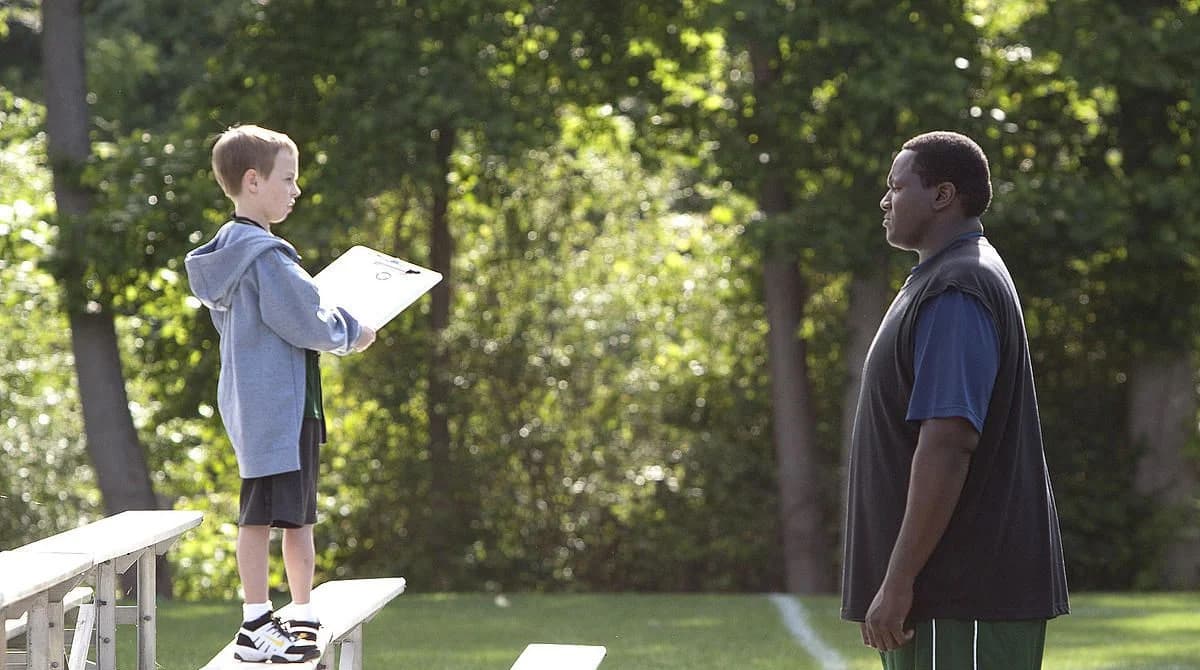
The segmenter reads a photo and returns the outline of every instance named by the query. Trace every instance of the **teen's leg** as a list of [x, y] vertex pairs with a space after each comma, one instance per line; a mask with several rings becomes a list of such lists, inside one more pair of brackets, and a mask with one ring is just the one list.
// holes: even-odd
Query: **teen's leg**
[[978, 670], [1039, 670], [1042, 666], [1047, 624], [1046, 620], [979, 622], [977, 641]]
[[935, 621], [921, 621], [914, 625], [914, 637], [908, 644], [896, 650], [880, 653], [884, 670], [977, 670], [972, 659], [973, 622], [940, 619]]
[[263, 603], [268, 601], [268, 576], [270, 527], [265, 525], [239, 525], [236, 554], [239, 573], [244, 593], [245, 603]]
[[940, 619], [916, 624], [914, 640], [898, 650], [880, 653], [884, 670], [936, 670], [947, 668], [958, 670], [1040, 670], [1045, 638], [1046, 621], [1042, 620], [1028, 621], [986, 621]]
[[302, 605], [309, 603], [314, 576], [315, 564], [315, 549], [312, 525], [305, 525], [298, 528], [284, 528], [282, 546], [284, 563], [289, 589], [293, 604]]

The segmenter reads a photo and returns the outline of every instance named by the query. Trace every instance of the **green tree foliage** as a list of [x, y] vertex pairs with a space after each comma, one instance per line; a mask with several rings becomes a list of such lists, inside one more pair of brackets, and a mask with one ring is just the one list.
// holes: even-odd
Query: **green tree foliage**
[[60, 295], [51, 276], [39, 264], [53, 247], [56, 233], [46, 220], [53, 204], [48, 197], [50, 176], [46, 169], [44, 139], [38, 132], [45, 111], [34, 103], [0, 87], [0, 219], [0, 281], [4, 338], [0, 338], [0, 467], [0, 538], [0, 549], [17, 545], [20, 539], [41, 536], [75, 523], [99, 507], [99, 495], [83, 452], [81, 409], [74, 389], [66, 319], [59, 309]]
[[[1159, 500], [1133, 493], [1138, 446], [1124, 439], [1128, 377], [1140, 352], [1194, 347], [1197, 234], [1186, 212], [1195, 191], [1195, 2], [923, 1], [589, 3], [415, 0], [179, 3], [91, 3], [89, 22], [94, 158], [82, 175], [94, 198], [78, 269], [90, 298], [113, 307], [118, 318], [132, 409], [160, 499], [206, 511], [210, 520], [177, 548], [176, 592], [189, 597], [238, 595], [233, 546], [238, 474], [215, 411], [216, 339], [208, 316], [188, 294], [181, 257], [220, 225], [230, 208], [208, 173], [209, 138], [233, 122], [257, 122], [289, 131], [301, 145], [302, 204], [279, 232], [296, 244], [313, 273], [351, 244], [367, 244], [427, 265], [434, 252], [429, 222], [442, 215], [454, 243], [447, 327], [434, 331], [427, 297], [385, 328], [363, 356], [323, 358], [331, 437], [323, 452], [319, 571], [323, 577], [400, 573], [426, 588], [772, 590], [784, 585], [761, 268], [771, 254], [796, 261], [805, 283], [803, 320], [827, 539], [836, 547], [840, 434], [852, 283], [867, 277], [901, 278], [909, 259], [884, 247], [876, 205], [893, 151], [913, 133], [940, 126], [980, 137], [993, 160], [997, 198], [984, 223], [1012, 268], [1024, 299], [1073, 587], [1120, 588], [1148, 582], [1152, 556], [1166, 541]], [[37, 87], [35, 3], [13, 3], [3, 14], [6, 89], [0, 91], [0, 272], [6, 336], [0, 339], [0, 481], [0, 547], [18, 544], [100, 512], [86, 457], [60, 297], [47, 273], [58, 231], [46, 221], [50, 208]], [[435, 413], [449, 427], [450, 480], [436, 479], [428, 445]], [[786, 189], [786, 206], [770, 211], [760, 197], [769, 179]], [[764, 66], [775, 76], [769, 96], [754, 84]], [[448, 517], [431, 509], [438, 494], [451, 506]]]
[[[1038, 284], [1060, 291], [1073, 284], [1111, 299], [1084, 302], [1094, 321], [1111, 330], [1110, 344], [1137, 349], [1170, 347], [1190, 340], [1195, 330], [1196, 232], [1186, 214], [1196, 188], [1196, 93], [1193, 86], [1197, 46], [1183, 36], [1194, 31], [1199, 20], [1194, 3], [1150, 2], [1133, 7], [1118, 3], [1057, 2], [988, 38], [985, 48], [991, 73], [971, 114], [997, 119], [989, 133], [998, 150], [1005, 197], [998, 201], [1026, 244], [1029, 274], [1037, 273]], [[1145, 278], [1159, 274], [1173, 278], [1154, 291], [1144, 291]]]
[[[231, 45], [215, 72], [210, 100], [232, 100], [222, 111], [256, 116], [296, 135], [315, 159], [322, 181], [331, 189], [313, 201], [322, 220], [348, 223], [363, 217], [372, 198], [401, 197], [427, 213], [429, 243], [426, 264], [445, 275], [442, 283], [431, 291], [430, 325], [433, 331], [424, 348], [427, 443], [430, 481], [428, 496], [429, 519], [422, 532], [432, 540], [435, 553], [446, 553], [469, 532], [461, 497], [472, 485], [458, 461], [451, 425], [454, 388], [448, 374], [455, 354], [444, 337], [453, 309], [455, 240], [464, 233], [450, 216], [457, 191], [448, 181], [452, 155], [466, 140], [483, 144], [489, 153], [512, 154], [536, 136], [538, 146], [552, 139], [553, 117], [537, 112], [554, 107], [555, 84], [542, 64], [548, 59], [540, 45], [556, 37], [530, 21], [532, 8], [513, 9], [506, 3], [476, 0], [462, 3], [428, 2], [388, 4], [337, 2], [266, 6], [243, 31], [243, 39]], [[306, 45], [310, 58], [298, 58], [291, 48], [294, 39]], [[339, 227], [325, 225], [315, 240], [327, 242]], [[337, 17], [336, 25], [313, 21], [314, 16]]]
[[[1085, 586], [1157, 582], [1158, 556], [1177, 524], [1164, 501], [1135, 489], [1135, 475], [1144, 446], [1127, 437], [1131, 412], [1129, 382], [1146, 355], [1186, 355], [1194, 349], [1197, 233], [1190, 214], [1196, 190], [1196, 75], [1196, 44], [1186, 37], [1200, 25], [1195, 3], [1159, 2], [1138, 4], [1065, 2], [1008, 4], [975, 2], [989, 30], [982, 47], [986, 75], [970, 113], [992, 121], [985, 144], [996, 164], [997, 200], [989, 217], [1004, 247], [1021, 251], [1006, 255], [1025, 298], [1051, 468], [1055, 475], [1073, 583]], [[1104, 551], [1114, 535], [1132, 540]]]
[[[448, 338], [460, 361], [453, 373], [456, 390], [456, 448], [469, 456], [458, 464], [476, 487], [459, 501], [468, 506], [472, 537], [457, 556], [424, 558], [461, 565], [463, 584], [499, 588], [767, 588], [773, 581], [771, 569], [739, 572], [736, 565], [771, 565], [774, 547], [755, 538], [774, 536], [772, 516], [754, 513], [773, 504], [772, 475], [765, 454], [760, 344], [743, 336], [764, 326], [735, 243], [737, 231], [727, 204], [711, 218], [670, 212], [670, 203], [682, 194], [669, 175], [648, 175], [630, 153], [628, 123], [566, 113], [568, 139], [516, 163], [490, 168], [464, 158], [453, 176], [466, 189], [455, 214], [472, 232], [461, 240], [459, 297]], [[417, 524], [403, 518], [422, 510], [420, 483], [400, 475], [399, 490], [380, 485], [345, 530], [374, 541], [399, 534], [413, 549], [414, 559], [382, 552], [372, 561], [420, 576], [423, 538], [407, 531]], [[402, 426], [383, 430], [384, 417], [345, 455], [345, 463], [377, 459], [378, 476], [422, 470], [410, 444], [380, 444], [376, 434], [406, 439]], [[369, 353], [360, 365], [348, 358], [346, 384], [363, 385], [371, 370], [403, 371], [412, 361], [403, 347], [390, 346]], [[350, 544], [338, 564], [350, 567], [374, 555]], [[407, 494], [385, 508], [405, 511], [391, 518], [376, 513], [382, 495]], [[475, 199], [490, 190], [502, 190], [499, 198]], [[402, 398], [419, 411], [420, 395]], [[716, 515], [714, 509], [741, 510], [741, 515]], [[670, 554], [669, 564], [652, 558]]]
[[[712, 174], [759, 203], [747, 227], [747, 238], [760, 250], [768, 313], [772, 314], [772, 374], [777, 378], [774, 415], [780, 483], [783, 490], [784, 542], [789, 564], [788, 589], [825, 590], [832, 588], [833, 556], [840, 519], [840, 480], [816, 474], [837, 470], [843, 445], [840, 407], [812, 391], [841, 384], [847, 368], [861, 368], [848, 350], [866, 351], [833, 339], [831, 352], [813, 348], [809, 296], [841, 295], [845, 312], [847, 274], [882, 286], [889, 267], [879, 226], [877, 201], [892, 156], [904, 140], [928, 128], [973, 126], [965, 111], [974, 73], [971, 68], [978, 30], [967, 20], [961, 2], [858, 2], [838, 4], [783, 1], [762, 3], [684, 2], [674, 13], [646, 26], [630, 45], [632, 55], [653, 59], [643, 106], [625, 105], [643, 124], [650, 143], [674, 134], [708, 159]], [[859, 330], [875, 329], [869, 312]], [[799, 322], [799, 342], [789, 336]]]

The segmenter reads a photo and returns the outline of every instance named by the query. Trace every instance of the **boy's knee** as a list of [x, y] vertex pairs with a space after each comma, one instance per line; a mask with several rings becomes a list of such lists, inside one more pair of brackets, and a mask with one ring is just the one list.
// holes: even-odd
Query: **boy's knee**
[[296, 527], [282, 529], [285, 537], [297, 537], [302, 538], [312, 536], [313, 532], [313, 525], [309, 524]]

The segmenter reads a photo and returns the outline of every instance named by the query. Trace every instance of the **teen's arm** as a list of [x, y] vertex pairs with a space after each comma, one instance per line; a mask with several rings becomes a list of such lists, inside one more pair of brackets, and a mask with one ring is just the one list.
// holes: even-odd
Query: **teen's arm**
[[888, 569], [881, 586], [868, 610], [862, 630], [864, 644], [882, 650], [896, 649], [910, 641], [913, 632], [904, 628], [904, 622], [912, 606], [914, 581], [943, 535], [957, 504], [979, 436], [969, 421], [960, 417], [928, 419], [921, 424], [917, 447], [913, 459], [904, 518], [890, 558]]

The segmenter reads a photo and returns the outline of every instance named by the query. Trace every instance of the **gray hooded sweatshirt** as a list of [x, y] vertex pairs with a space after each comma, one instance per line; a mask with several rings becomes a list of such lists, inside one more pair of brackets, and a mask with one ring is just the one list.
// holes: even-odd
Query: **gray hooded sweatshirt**
[[299, 441], [306, 387], [305, 349], [343, 354], [349, 353], [360, 334], [360, 324], [342, 308], [321, 308], [318, 289], [310, 276], [298, 263], [300, 257], [292, 245], [256, 226], [231, 221], [225, 224], [209, 242], [185, 255], [185, 265], [192, 292], [208, 309], [220, 337], [220, 365], [217, 406], [237, 457], [241, 477], [247, 479], [300, 470]]

